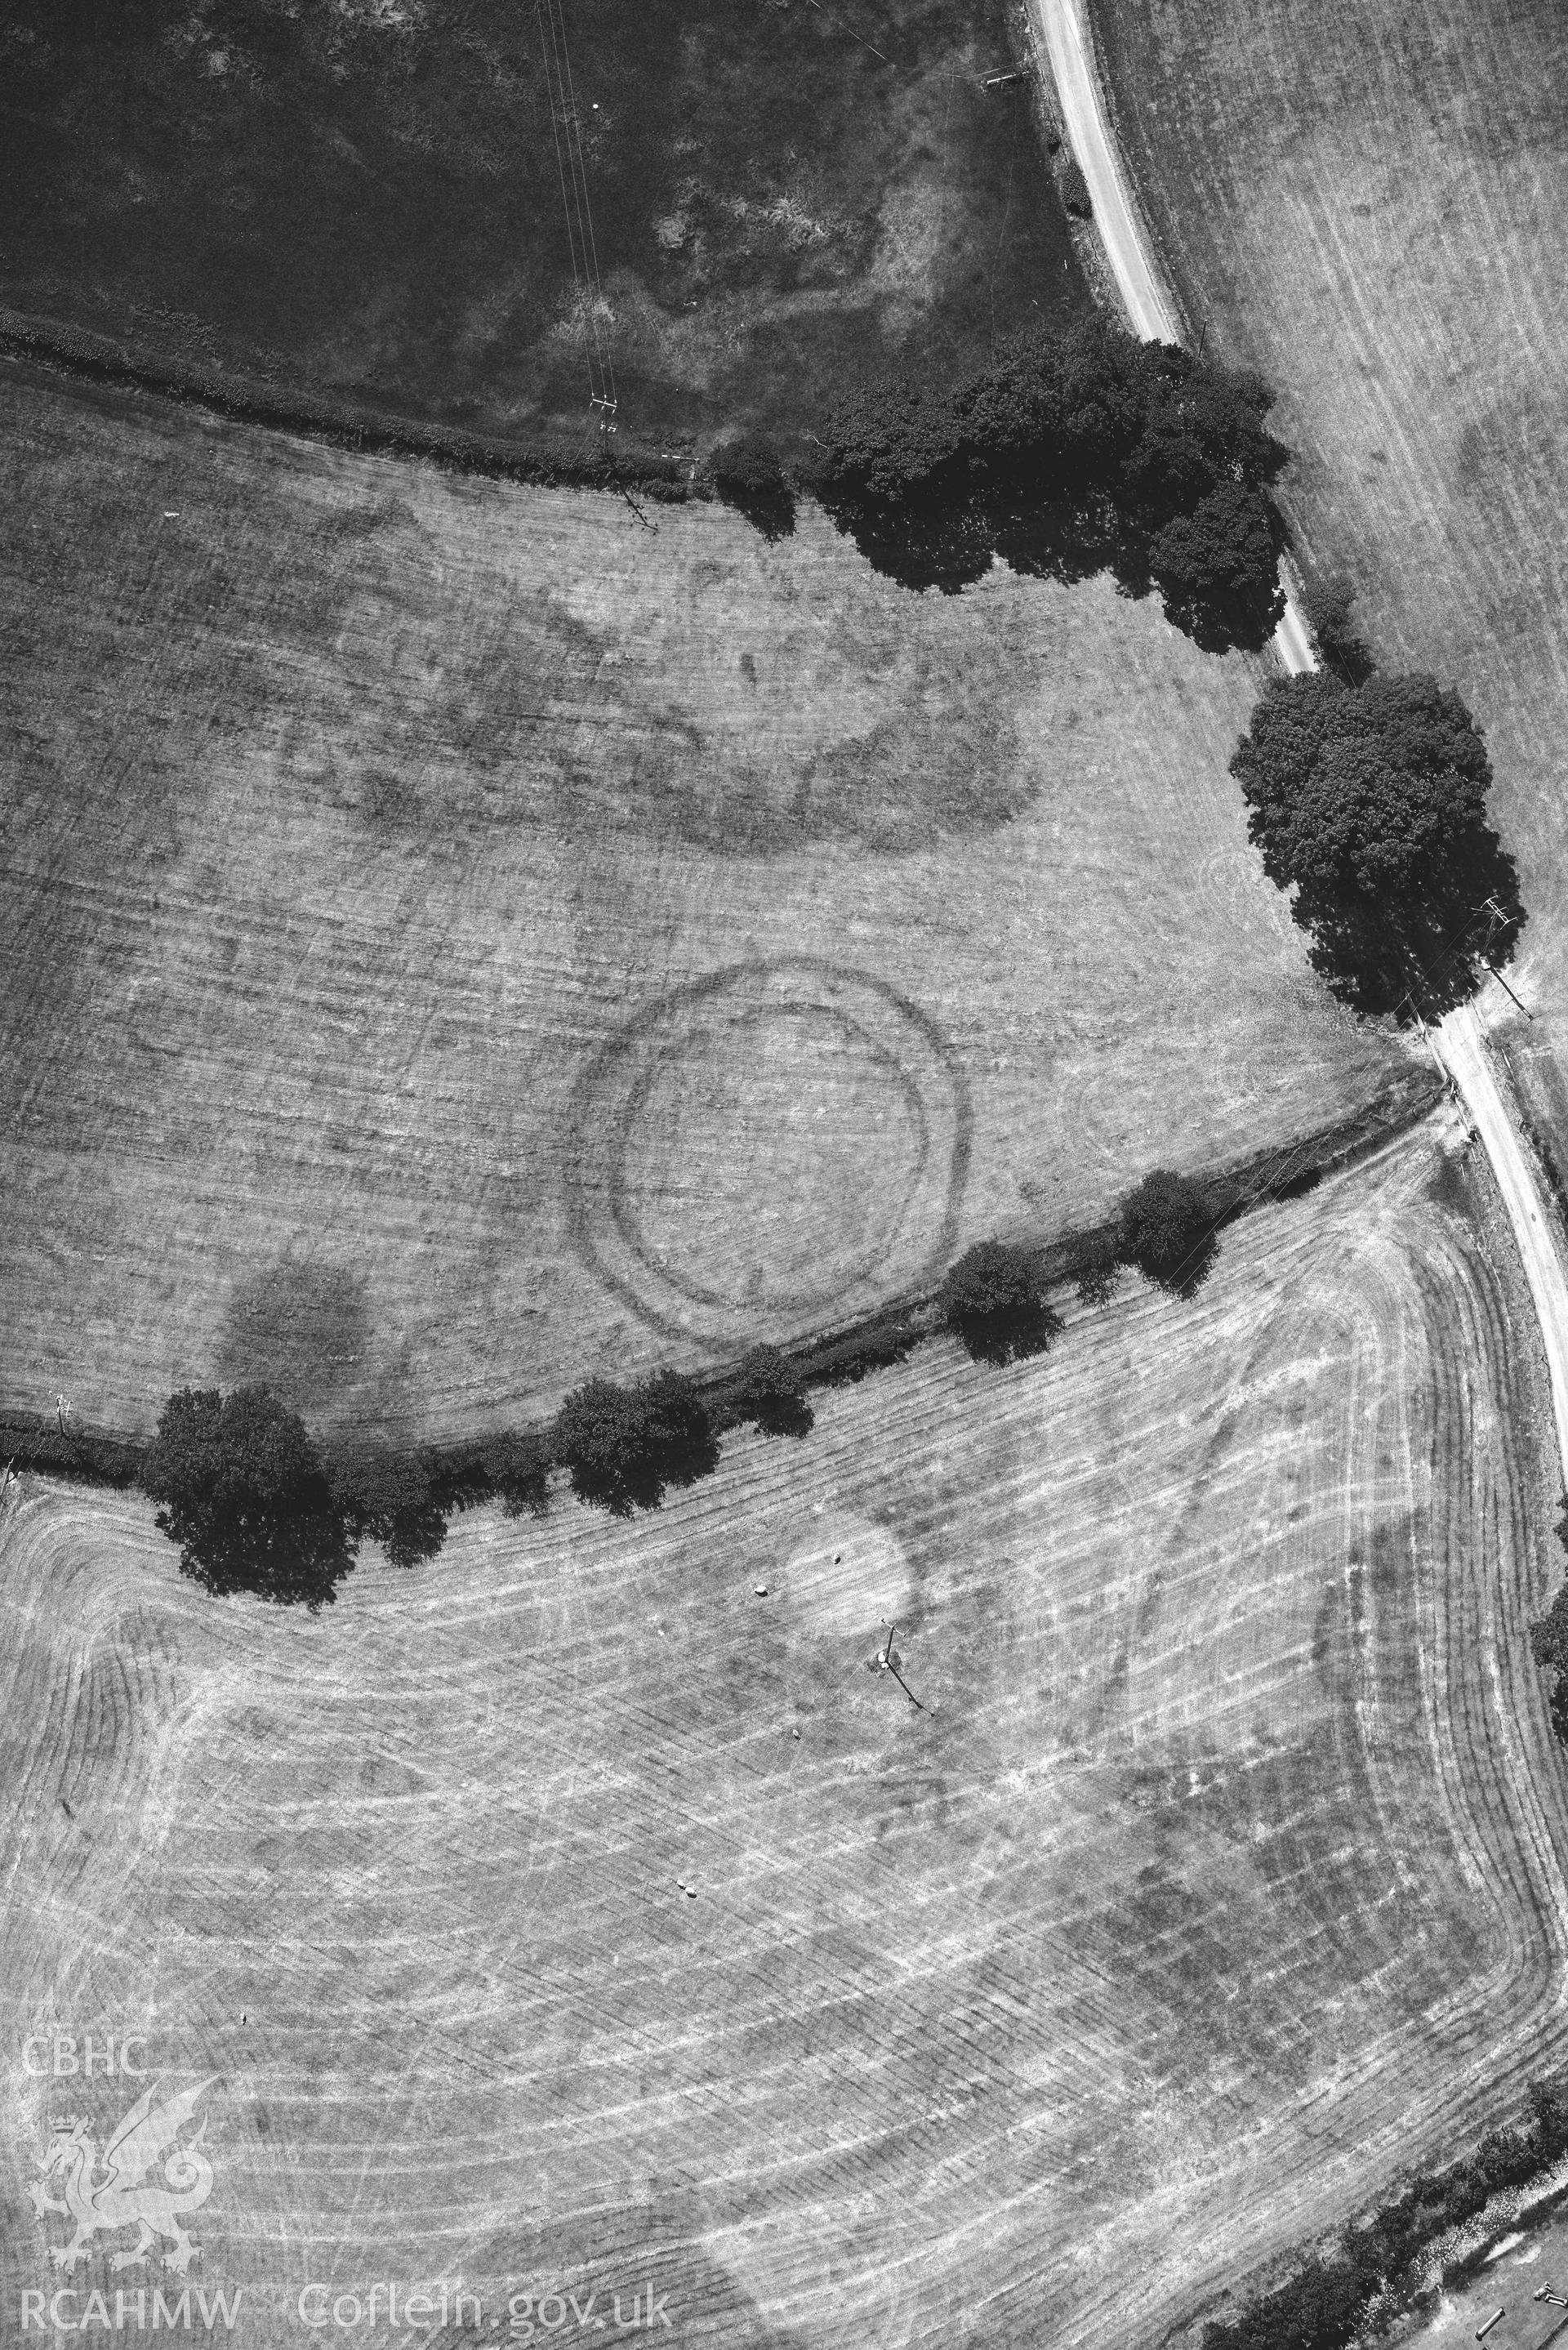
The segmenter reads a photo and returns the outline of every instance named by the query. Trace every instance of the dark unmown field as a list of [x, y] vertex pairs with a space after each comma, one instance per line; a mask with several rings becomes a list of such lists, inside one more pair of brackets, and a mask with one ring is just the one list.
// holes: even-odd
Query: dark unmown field
[[[576, 297], [537, 8], [502, 0], [162, 0], [131, 10], [112, 0], [20, 0], [0, 17], [0, 300], [20, 312], [103, 334], [140, 359], [353, 396], [424, 418], [516, 433], [587, 422], [587, 324]], [[701, 436], [733, 419], [804, 427], [852, 374], [911, 356], [925, 369], [952, 372], [998, 331], [1078, 307], [1087, 299], [1024, 90], [984, 94], [982, 73], [1012, 64], [1004, 0], [847, 0], [829, 13], [804, 0], [566, 0], [564, 14], [625, 443]]]

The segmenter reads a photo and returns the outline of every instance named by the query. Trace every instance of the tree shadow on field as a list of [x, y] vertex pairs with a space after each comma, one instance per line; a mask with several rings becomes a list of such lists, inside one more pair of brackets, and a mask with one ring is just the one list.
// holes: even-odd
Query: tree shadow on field
[[659, 1448], [610, 1467], [573, 1462], [570, 1471], [571, 1487], [576, 1498], [616, 1517], [629, 1518], [639, 1512], [657, 1511], [669, 1489], [684, 1490], [715, 1472], [721, 1461], [720, 1444], [710, 1429], [674, 1439]]
[[794, 535], [796, 523], [796, 500], [794, 485], [781, 467], [765, 460], [713, 466], [715, 484], [722, 502], [744, 517], [768, 544], [774, 545]]
[[1007, 1315], [964, 1315], [956, 1325], [957, 1334], [971, 1359], [996, 1367], [1044, 1355], [1064, 1326], [1061, 1315], [1044, 1299], [1039, 1299]]
[[1211, 1275], [1220, 1253], [1218, 1233], [1210, 1230], [1193, 1244], [1179, 1262], [1168, 1268], [1141, 1263], [1139, 1268], [1152, 1284], [1176, 1298], [1188, 1301], [1195, 1297]]
[[325, 1495], [319, 1508], [299, 1517], [286, 1527], [261, 1530], [239, 1522], [207, 1527], [182, 1543], [180, 1570], [215, 1597], [229, 1597], [247, 1593], [278, 1607], [302, 1607], [313, 1614], [335, 1601], [337, 1586], [356, 1563], [353, 1539], [341, 1513]]
[[985, 576], [999, 558], [1018, 575], [1071, 587], [1110, 572], [1121, 595], [1135, 601], [1162, 591], [1165, 619], [1205, 651], [1260, 650], [1268, 643], [1283, 607], [1283, 595], [1272, 587], [1267, 596], [1233, 594], [1196, 599], [1160, 590], [1151, 563], [1152, 534], [1126, 522], [1105, 500], [1054, 504], [980, 497], [971, 502], [887, 504], [828, 494], [822, 496], [824, 510], [877, 572], [912, 591], [956, 595]]
[[262, 1385], [236, 1388], [226, 1399], [217, 1390], [182, 1389], [170, 1398], [139, 1467], [139, 1482], [159, 1507], [155, 1523], [179, 1547], [181, 1571], [217, 1597], [250, 1593], [272, 1603], [318, 1608], [334, 1597], [336, 1586], [353, 1564], [353, 1534], [304, 1421]]

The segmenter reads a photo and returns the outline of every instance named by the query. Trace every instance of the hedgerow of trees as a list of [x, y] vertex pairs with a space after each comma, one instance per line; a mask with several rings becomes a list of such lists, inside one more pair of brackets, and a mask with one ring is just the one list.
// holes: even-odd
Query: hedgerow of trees
[[436, 1555], [444, 1544], [447, 1519], [434, 1462], [424, 1450], [400, 1451], [377, 1445], [356, 1449], [327, 1464], [331, 1488], [350, 1534], [357, 1540], [368, 1534], [381, 1544], [391, 1565], [406, 1567]]
[[761, 1344], [749, 1351], [742, 1361], [737, 1409], [742, 1417], [753, 1420], [763, 1434], [805, 1437], [814, 1425], [814, 1415], [806, 1399], [800, 1372], [776, 1347]]
[[1476, 2217], [1499, 2190], [1532, 2182], [1568, 2152], [1568, 2085], [1556, 2077], [1530, 2084], [1529, 2119], [1523, 2129], [1495, 2129], [1483, 2136], [1473, 2156], [1441, 2171], [1420, 2175], [1402, 2195], [1376, 2212], [1368, 2223], [1348, 2230], [1328, 2252], [1312, 2255], [1286, 2282], [1254, 2300], [1233, 2317], [1210, 2322], [1203, 2330], [1203, 2350], [1341, 2350], [1355, 2340], [1376, 2298], [1385, 2293], [1397, 2300], [1412, 2290], [1416, 2266], [1422, 2252], [1447, 2230]]
[[1142, 342], [1106, 319], [1091, 317], [1064, 332], [1033, 331], [1010, 343], [964, 382], [945, 390], [912, 374], [853, 389], [824, 422], [818, 486], [826, 505], [886, 569], [951, 587], [983, 571], [996, 550], [1017, 566], [1075, 577], [1112, 561], [1133, 585], [1158, 580], [1174, 616], [1209, 642], [1262, 644], [1282, 608], [1276, 571], [1284, 533], [1268, 492], [1288, 454], [1263, 422], [1272, 397], [1260, 377], [1225, 370], [1175, 346]]
[[717, 1465], [717, 1446], [709, 1413], [695, 1383], [683, 1375], [665, 1368], [630, 1388], [599, 1378], [591, 1379], [568, 1396], [554, 1426], [554, 1449], [578, 1498], [620, 1515], [658, 1505], [667, 1487], [689, 1485]]
[[1027, 1250], [989, 1239], [971, 1246], [950, 1270], [940, 1290], [940, 1305], [946, 1321], [974, 1358], [998, 1364], [1043, 1352], [1062, 1326], [1060, 1317], [1047, 1303], [1036, 1266]]
[[1064, 208], [1075, 216], [1086, 221], [1092, 217], [1092, 203], [1085, 176], [1076, 159], [1070, 156], [1060, 161], [1057, 172], [1057, 185]]
[[708, 473], [722, 500], [744, 514], [767, 540], [775, 541], [793, 533], [795, 521], [795, 494], [780, 448], [772, 436], [758, 431], [747, 431], [715, 448], [708, 461]]
[[[180, 1546], [182, 1569], [217, 1595], [250, 1591], [275, 1601], [322, 1605], [352, 1564], [360, 1540], [376, 1539], [393, 1565], [408, 1567], [440, 1553], [452, 1511], [499, 1497], [511, 1515], [546, 1509], [551, 1467], [564, 1467], [577, 1499], [621, 1516], [658, 1506], [669, 1488], [688, 1486], [718, 1465], [718, 1425], [699, 1387], [688, 1376], [665, 1368], [630, 1387], [594, 1378], [569, 1394], [550, 1429], [498, 1434], [445, 1450], [341, 1442], [324, 1457], [298, 1415], [263, 1385], [220, 1391], [185, 1388], [168, 1399], [153, 1442], [124, 1468], [159, 1504], [157, 1524]], [[1068, 1260], [1081, 1299], [1097, 1304], [1109, 1296], [1124, 1261], [1182, 1289], [1200, 1277], [1212, 1253], [1211, 1201], [1201, 1185], [1157, 1170], [1125, 1201], [1117, 1227], [1085, 1240]], [[1037, 1252], [989, 1239], [971, 1246], [949, 1271], [939, 1295], [942, 1315], [977, 1359], [998, 1365], [1043, 1351], [1064, 1325], [1048, 1298]], [[765, 1434], [804, 1436], [814, 1424], [801, 1368], [775, 1346], [753, 1346], [722, 1392], [722, 1425], [751, 1420]], [[920, 1326], [906, 1313], [818, 1351], [811, 1376], [832, 1384], [902, 1357]]]
[[1070, 1251], [1067, 1269], [1081, 1305], [1098, 1306], [1107, 1304], [1116, 1292], [1123, 1263], [1116, 1237], [1108, 1232], [1086, 1235], [1075, 1243]]
[[[1545, 1615], [1531, 1623], [1530, 1633], [1534, 1661], [1542, 1669], [1552, 1671], [1554, 1677], [1550, 1700], [1551, 1719], [1557, 1740], [1568, 1748], [1568, 1584], [1563, 1585]], [[1568, 1551], [1568, 1492], [1562, 1496], [1555, 1531], [1559, 1544]]]
[[250, 1591], [272, 1601], [320, 1606], [352, 1563], [351, 1534], [315, 1445], [299, 1418], [263, 1386], [245, 1386], [223, 1398], [218, 1391], [184, 1388], [170, 1398], [140, 1469], [140, 1482], [160, 1507], [155, 1523], [180, 1547], [182, 1570], [217, 1595]]
[[1153, 1281], [1183, 1293], [1196, 1287], [1210, 1269], [1215, 1251], [1212, 1213], [1207, 1189], [1192, 1179], [1168, 1170], [1154, 1170], [1124, 1201], [1121, 1212], [1120, 1253], [1125, 1261], [1137, 1264]]
[[[1082, 1304], [1099, 1306], [1113, 1295], [1123, 1266], [1135, 1263], [1153, 1281], [1186, 1295], [1203, 1281], [1216, 1258], [1219, 1209], [1231, 1213], [1236, 1199], [1172, 1170], [1154, 1170], [1125, 1197], [1115, 1227], [1082, 1236], [1067, 1250], [1065, 1270]], [[1039, 1256], [1027, 1247], [987, 1239], [970, 1248], [950, 1269], [939, 1295], [945, 1322], [976, 1359], [998, 1364], [1043, 1351], [1064, 1326], [1060, 1315], [1048, 1301]]]
[[1473, 992], [1484, 957], [1503, 955], [1523, 922], [1514, 867], [1486, 818], [1491, 770], [1484, 744], [1462, 698], [1428, 675], [1370, 674], [1356, 686], [1322, 671], [1277, 681], [1267, 687], [1231, 763], [1251, 811], [1250, 831], [1273, 882], [1294, 892], [1293, 914], [1313, 933], [1313, 960], [1333, 983], [1365, 1009], [1389, 1011], [1406, 1005], [1439, 1013]]
[[1314, 580], [1304, 592], [1304, 608], [1323, 668], [1350, 686], [1360, 686], [1373, 672], [1377, 664], [1355, 621], [1354, 608], [1357, 598], [1354, 584], [1343, 575], [1332, 575]]

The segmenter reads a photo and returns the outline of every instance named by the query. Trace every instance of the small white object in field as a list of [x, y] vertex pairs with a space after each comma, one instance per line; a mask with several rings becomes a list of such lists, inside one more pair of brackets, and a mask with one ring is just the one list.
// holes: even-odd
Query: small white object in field
[[836, 1565], [841, 1563], [842, 1555], [841, 1551], [836, 1551], [834, 1555], [833, 1563]]
[[697, 1888], [691, 1885], [687, 1885], [684, 1888], [687, 1898], [697, 1898]]
[[801, 1734], [799, 1728], [795, 1728], [792, 1733], [793, 1738], [796, 1740], [800, 1740]]
[[179, 510], [163, 510], [163, 518], [168, 519], [179, 518]]
[[755, 1596], [762, 1597], [769, 1596], [769, 1586], [763, 1583], [758, 1583], [754, 1587]]

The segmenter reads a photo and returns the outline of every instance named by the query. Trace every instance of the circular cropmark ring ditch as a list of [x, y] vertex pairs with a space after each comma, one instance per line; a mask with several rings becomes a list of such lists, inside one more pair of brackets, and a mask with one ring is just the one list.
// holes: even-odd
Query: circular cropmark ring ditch
[[929, 1015], [873, 973], [815, 957], [783, 956], [737, 963], [667, 993], [637, 1014], [589, 1060], [574, 1091], [564, 1172], [570, 1232], [583, 1261], [650, 1327], [723, 1344], [862, 1312], [891, 1292], [929, 1282], [950, 1253], [970, 1156], [971, 1113], [967, 1082], [951, 1045]]

